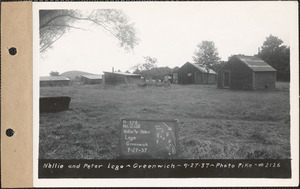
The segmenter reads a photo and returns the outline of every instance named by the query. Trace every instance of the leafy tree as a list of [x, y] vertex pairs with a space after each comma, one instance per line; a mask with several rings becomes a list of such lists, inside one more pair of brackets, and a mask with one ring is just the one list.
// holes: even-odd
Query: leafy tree
[[234, 54], [236, 55], [232, 55], [228, 57], [228, 61], [230, 61], [233, 57], [238, 55], [239, 57], [239, 55], [244, 56], [246, 56], [244, 54]]
[[131, 68], [135, 71], [133, 73], [137, 74], [141, 74], [143, 71], [144, 75], [141, 75], [144, 76], [146, 79], [147, 75], [145, 75], [146, 73], [147, 74], [150, 69], [151, 71], [151, 69], [156, 67], [157, 61], [157, 59], [155, 58], [153, 58], [149, 56], [145, 56], [143, 57], [144, 59], [144, 63], [141, 63], [134, 66]]
[[212, 70], [212, 66], [217, 63], [220, 59], [218, 55], [218, 51], [213, 41], [203, 41], [196, 46], [199, 47], [195, 50], [194, 54], [193, 59], [195, 63], [204, 67], [207, 71], [208, 74], [211, 68]]
[[50, 76], [59, 76], [59, 72], [55, 71], [51, 71], [50, 74]]
[[80, 29], [85, 30], [85, 28], [77, 27], [82, 22], [87, 22], [97, 26], [101, 28], [119, 40], [120, 46], [126, 49], [133, 49], [136, 44], [138, 44], [138, 39], [136, 36], [136, 30], [133, 24], [129, 20], [127, 16], [123, 11], [114, 9], [99, 9], [97, 10], [40, 10], [39, 18], [40, 44], [40, 52], [43, 52], [59, 39], [71, 28], [76, 29]]
[[289, 81], [290, 75], [290, 48], [284, 45], [283, 46], [283, 41], [277, 37], [272, 35], [268, 36], [261, 47], [261, 49], [257, 56], [269, 64], [277, 70], [277, 79], [280, 80]]
[[179, 69], [179, 67], [177, 66], [172, 69], [172, 73], [176, 73]]
[[162, 80], [165, 78], [163, 77], [169, 74], [172, 73], [172, 69], [168, 67], [154, 67], [149, 70], [142, 70], [140, 74], [145, 78], [157, 80]]
[[133, 73], [135, 74], [139, 74], [146, 79], [163, 80], [166, 75], [173, 73], [179, 69], [179, 67], [176, 67], [172, 69], [168, 67], [157, 67], [157, 59], [149, 56], [145, 56], [144, 59], [144, 61], [146, 62], [135, 65], [132, 69], [134, 70]]
[[133, 72], [133, 74], [140, 74], [141, 72], [137, 67]]
[[152, 77], [150, 71], [151, 69], [155, 68], [157, 63], [157, 59], [155, 58], [153, 58], [149, 56], [145, 56], [144, 59], [144, 63], [140, 64], [140, 66], [139, 70], [141, 70], [141, 73], [140, 74], [145, 78], [150, 78]]
[[145, 62], [141, 65], [142, 68], [140, 69], [145, 70], [149, 70], [155, 67], [156, 67], [157, 61], [157, 59], [155, 58], [153, 58], [149, 56], [145, 56], [144, 59]]
[[212, 65], [211, 69], [215, 71], [216, 72], [218, 72], [221, 67], [227, 62], [223, 61], [219, 61], [219, 62]]

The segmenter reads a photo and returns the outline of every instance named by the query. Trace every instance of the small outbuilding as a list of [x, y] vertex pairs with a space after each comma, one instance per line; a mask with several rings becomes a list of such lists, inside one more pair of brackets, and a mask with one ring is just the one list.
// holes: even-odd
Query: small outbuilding
[[177, 70], [178, 84], [215, 84], [217, 80], [217, 73], [214, 71], [210, 69], [209, 68], [209, 72], [203, 67], [199, 65], [188, 62], [181, 67]]
[[41, 76], [40, 79], [40, 87], [53, 86], [69, 86], [70, 84], [70, 79], [68, 77], [64, 76]]
[[141, 81], [141, 75], [137, 74], [126, 73], [120, 72], [104, 72], [104, 76], [103, 83], [106, 84], [113, 85], [122, 84], [137, 83]]
[[218, 74], [218, 79], [217, 88], [243, 89], [247, 90], [264, 89], [270, 89], [275, 88], [276, 78], [276, 70], [268, 64], [259, 58], [253, 56], [235, 55], [226, 63], [219, 69]]
[[88, 75], [82, 75], [81, 77], [83, 85], [84, 84], [101, 84], [102, 82], [102, 75], [92, 74]]

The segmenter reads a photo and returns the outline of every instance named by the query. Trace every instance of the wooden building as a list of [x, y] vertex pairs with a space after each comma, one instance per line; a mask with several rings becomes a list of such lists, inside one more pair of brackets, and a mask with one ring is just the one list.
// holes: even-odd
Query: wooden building
[[84, 84], [101, 84], [102, 82], [102, 75], [92, 74], [88, 75], [82, 75], [81, 77], [83, 85]]
[[70, 79], [68, 77], [64, 76], [41, 76], [40, 79], [40, 87], [53, 86], [69, 86], [70, 84]]
[[210, 69], [208, 73], [204, 67], [188, 62], [178, 69], [177, 74], [178, 84], [215, 84], [217, 80], [217, 73]]
[[243, 89], [247, 90], [260, 89], [270, 89], [275, 88], [276, 78], [276, 70], [272, 67], [262, 60], [256, 57], [252, 56], [237, 55], [232, 58], [219, 69], [218, 74], [218, 79], [217, 88]]
[[133, 83], [137, 83], [141, 81], [141, 75], [137, 74], [126, 73], [120, 72], [104, 72], [104, 76], [103, 83], [106, 84], [112, 85], [123, 84]]

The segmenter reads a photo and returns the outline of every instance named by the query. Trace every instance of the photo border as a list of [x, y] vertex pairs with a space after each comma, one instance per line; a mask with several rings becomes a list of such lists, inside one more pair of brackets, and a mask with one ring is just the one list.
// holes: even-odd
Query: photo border
[[[182, 187], [213, 186], [217, 187], [224, 186], [297, 186], [299, 182], [299, 112], [299, 64], [298, 23], [298, 5], [296, 1], [282, 2], [99, 2], [95, 3], [85, 2], [33, 2], [33, 9], [33, 86], [33, 133], [34, 151], [33, 155], [34, 187], [59, 187], [63, 186], [74, 187], [93, 187], [97, 186], [106, 187], [129, 187], [127, 186], [136, 187], [146, 186], [159, 187]], [[290, 44], [291, 50], [290, 65], [291, 69], [290, 96], [290, 103], [291, 121], [290, 123], [291, 129], [290, 135], [292, 179], [269, 179], [263, 178], [259, 179], [221, 178], [223, 179], [209, 178], [160, 179], [85, 179], [38, 179], [38, 152], [39, 146], [38, 142], [39, 134], [39, 110], [39, 77], [38, 73], [39, 51], [38, 53], [39, 46], [38, 17], [39, 19], [38, 10], [41, 9], [79, 9], [88, 8], [93, 8], [97, 7], [106, 8], [121, 8], [124, 6], [153, 6], [167, 4], [170, 3], [180, 6], [187, 4], [212, 3], [225, 4], [234, 3], [266, 4], [271, 3], [280, 5], [283, 3], [291, 4], [295, 10], [293, 13], [294, 20], [291, 22], [293, 30], [289, 32], [291, 37]]]

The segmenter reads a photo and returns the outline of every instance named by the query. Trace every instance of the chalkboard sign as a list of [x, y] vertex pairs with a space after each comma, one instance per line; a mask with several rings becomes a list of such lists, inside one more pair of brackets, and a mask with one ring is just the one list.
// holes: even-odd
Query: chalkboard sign
[[130, 119], [122, 119], [120, 129], [120, 158], [131, 159], [174, 159], [178, 154], [178, 139], [177, 141], [178, 131], [177, 129], [178, 125], [177, 120], [152, 120]]

